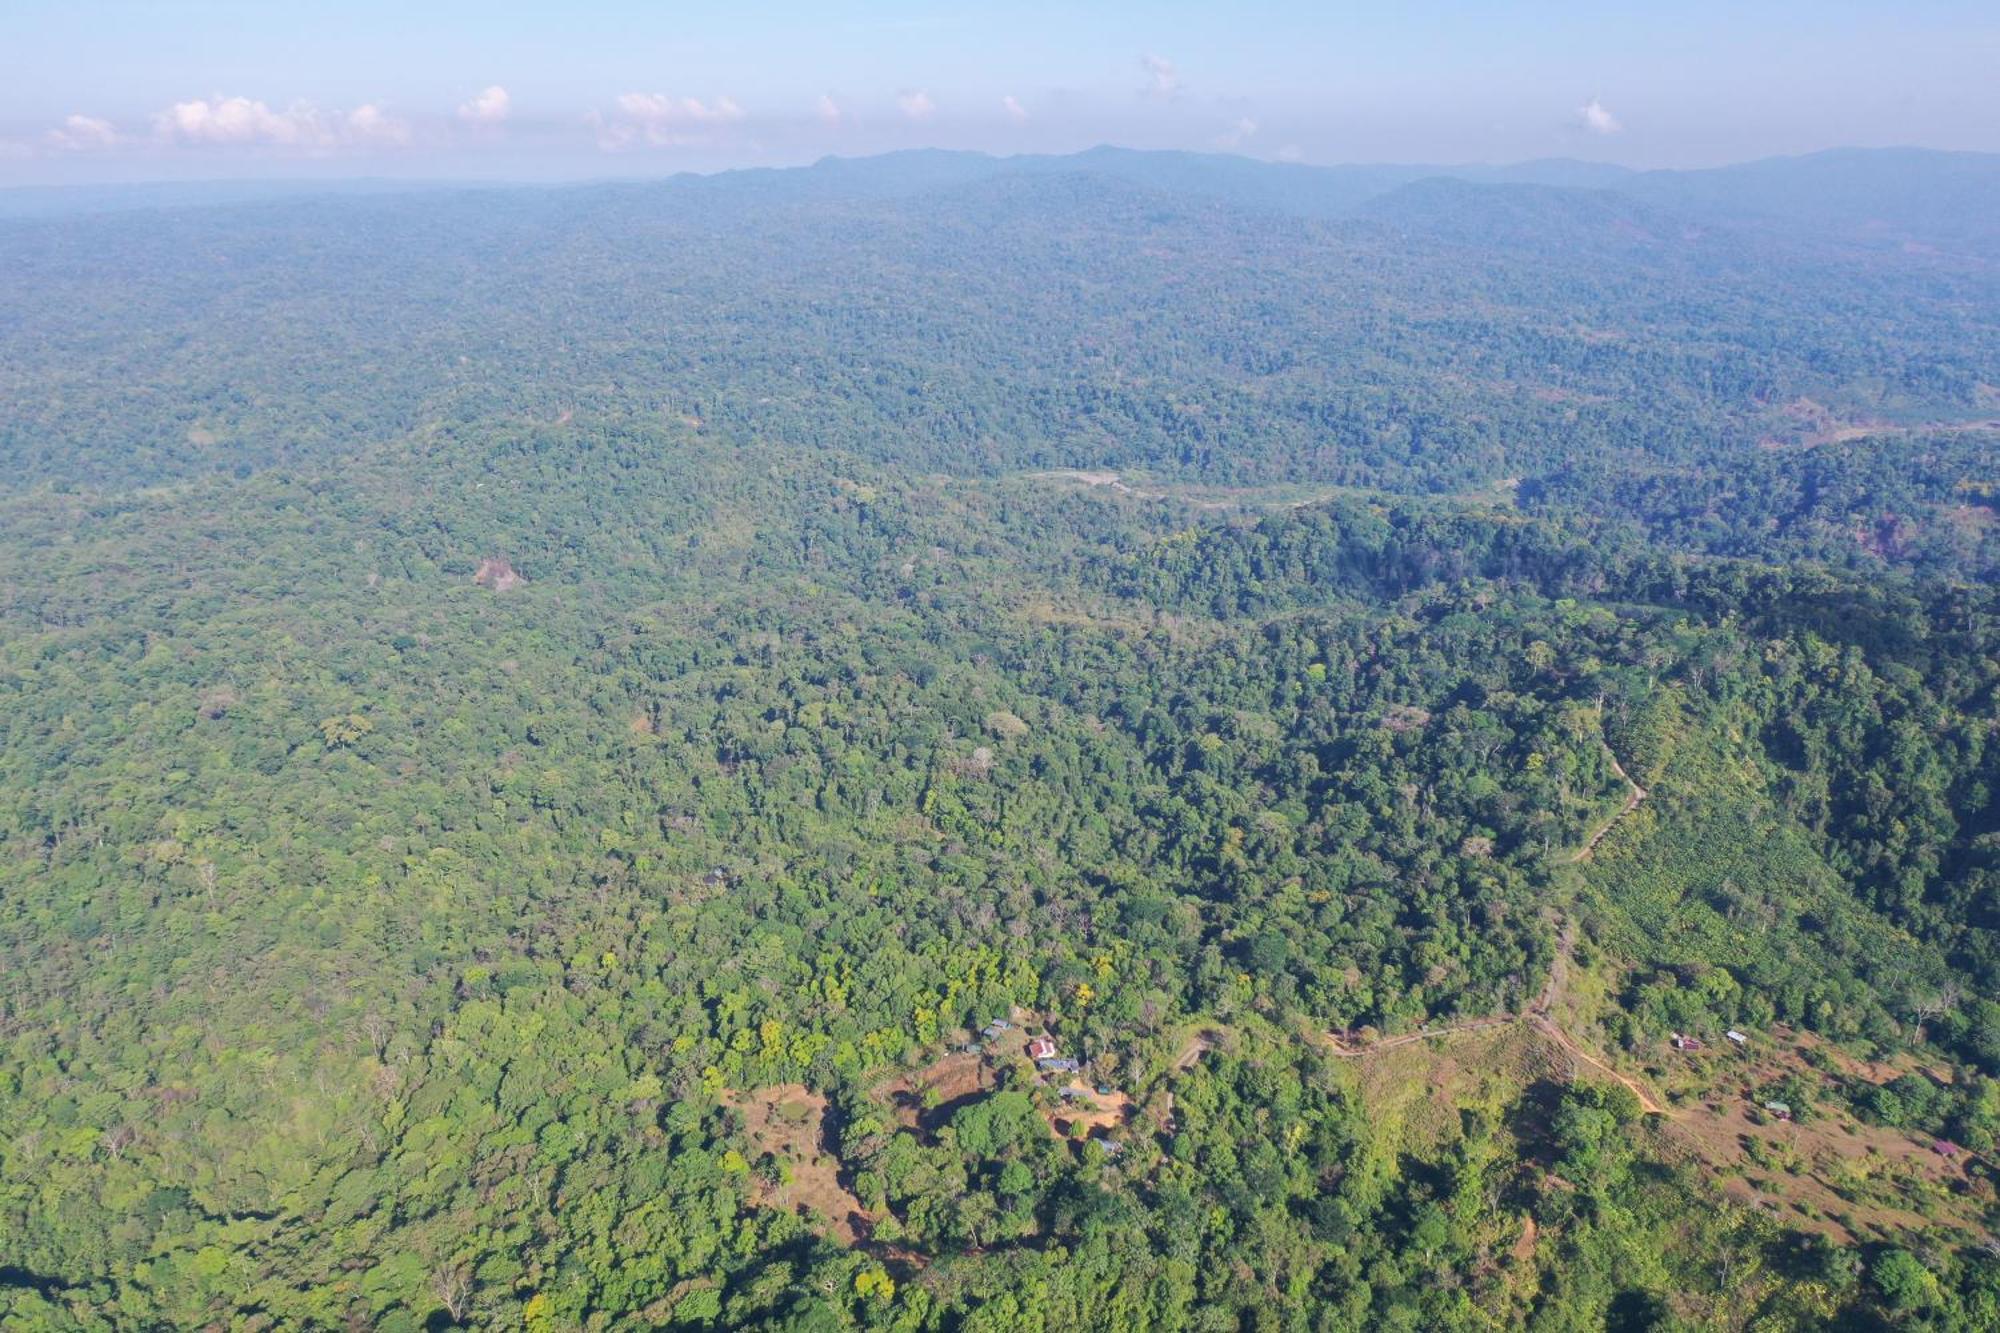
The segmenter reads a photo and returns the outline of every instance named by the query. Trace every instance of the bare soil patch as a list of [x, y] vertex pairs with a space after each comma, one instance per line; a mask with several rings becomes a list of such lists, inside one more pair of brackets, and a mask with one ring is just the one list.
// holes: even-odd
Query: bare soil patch
[[1060, 1101], [1047, 1115], [1051, 1129], [1058, 1137], [1071, 1138], [1120, 1129], [1130, 1121], [1135, 1111], [1134, 1102], [1125, 1092], [1116, 1090], [1106, 1093], [1088, 1090], [1082, 1096]]
[[1539, 1231], [1536, 1221], [1531, 1213], [1523, 1216], [1523, 1228], [1521, 1234], [1510, 1251], [1512, 1260], [1519, 1265], [1530, 1262], [1535, 1255]]
[[505, 592], [524, 584], [527, 580], [504, 557], [485, 557], [481, 562], [473, 577], [473, 583], [496, 592]]
[[886, 1100], [899, 1123], [929, 1141], [959, 1108], [978, 1099], [995, 1086], [995, 1080], [981, 1056], [970, 1052], [953, 1052], [919, 1070], [892, 1079], [876, 1088], [876, 1097]]
[[868, 1238], [875, 1219], [839, 1178], [838, 1160], [825, 1141], [827, 1099], [799, 1084], [788, 1084], [750, 1091], [724, 1093], [723, 1101], [739, 1110], [744, 1117], [746, 1133], [759, 1152], [772, 1154], [788, 1171], [790, 1180], [773, 1185], [759, 1179], [755, 1197], [758, 1205], [789, 1210], [824, 1219], [833, 1234], [842, 1244], [853, 1245]]
[[1991, 1185], [1971, 1175], [1969, 1154], [1948, 1160], [1902, 1132], [1861, 1124], [1841, 1114], [1819, 1114], [1804, 1124], [1761, 1115], [1741, 1088], [1729, 1088], [1674, 1117], [1667, 1137], [1686, 1146], [1722, 1180], [1723, 1188], [1733, 1197], [1781, 1215], [1790, 1226], [1823, 1233], [1842, 1243], [1882, 1239], [1929, 1229], [1942, 1220], [1975, 1226], [1982, 1197], [1991, 1198]]

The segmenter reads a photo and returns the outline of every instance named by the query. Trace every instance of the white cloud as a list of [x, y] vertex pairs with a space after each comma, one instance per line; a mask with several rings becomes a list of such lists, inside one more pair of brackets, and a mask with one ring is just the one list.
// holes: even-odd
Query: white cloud
[[616, 99], [618, 110], [622, 115], [645, 124], [674, 125], [725, 123], [740, 120], [743, 115], [741, 108], [729, 97], [722, 97], [709, 104], [692, 97], [676, 99], [662, 94], [646, 93], [626, 93]]
[[1140, 62], [1149, 79], [1148, 85], [1142, 90], [1146, 95], [1162, 98], [1175, 97], [1183, 88], [1180, 75], [1173, 61], [1161, 55], [1149, 53], [1142, 56]]
[[1304, 151], [1296, 144], [1286, 144], [1279, 149], [1275, 155], [1278, 161], [1289, 163], [1298, 163], [1304, 161]]
[[50, 131], [46, 137], [50, 146], [63, 151], [85, 151], [109, 148], [119, 143], [122, 137], [112, 123], [103, 119], [80, 114], [67, 116], [61, 127]]
[[842, 110], [836, 101], [829, 95], [824, 94], [818, 99], [817, 112], [819, 119], [827, 124], [838, 124], [842, 118]]
[[401, 120], [386, 113], [375, 104], [364, 104], [348, 114], [345, 123], [346, 137], [359, 144], [390, 146], [408, 145], [411, 137], [409, 126]]
[[266, 148], [311, 153], [350, 149], [396, 148], [409, 145], [414, 138], [410, 123], [369, 102], [346, 112], [324, 111], [307, 102], [296, 102], [279, 111], [258, 99], [216, 96], [179, 102], [153, 116], [155, 138], [163, 144], [184, 146]]
[[727, 95], [708, 102], [692, 97], [676, 98], [656, 93], [625, 93], [615, 99], [615, 110], [608, 116], [593, 112], [589, 120], [597, 129], [600, 148], [613, 151], [636, 146], [662, 147], [701, 141], [717, 129], [743, 119], [745, 112]]
[[283, 111], [274, 111], [263, 102], [242, 97], [216, 98], [180, 102], [155, 116], [155, 130], [162, 139], [194, 144], [227, 145], [271, 145], [291, 147], [328, 147], [338, 138], [314, 107], [300, 102]]
[[488, 87], [459, 106], [456, 111], [459, 119], [468, 123], [482, 125], [497, 125], [506, 121], [511, 111], [511, 96], [505, 88], [497, 84]]
[[1030, 113], [1013, 95], [1007, 95], [1002, 98], [1001, 104], [1004, 112], [1016, 124], [1026, 123], [1030, 118]]
[[1256, 134], [1259, 128], [1257, 122], [1246, 116], [1240, 118], [1216, 139], [1217, 145], [1225, 149], [1233, 149], [1239, 147]]
[[897, 98], [897, 102], [904, 115], [913, 120], [922, 120], [933, 114], [936, 108], [936, 104], [927, 92], [922, 90], [913, 90], [900, 93]]
[[1586, 130], [1597, 135], [1610, 135], [1618, 133], [1623, 129], [1621, 122], [1598, 98], [1594, 97], [1577, 110], [1578, 123]]

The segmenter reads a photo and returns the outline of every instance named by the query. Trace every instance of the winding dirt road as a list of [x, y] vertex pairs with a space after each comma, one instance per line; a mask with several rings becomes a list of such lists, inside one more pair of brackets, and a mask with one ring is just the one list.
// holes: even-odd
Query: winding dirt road
[[1464, 1020], [1425, 1028], [1363, 1045], [1354, 1045], [1331, 1033], [1319, 1034], [1333, 1055], [1341, 1058], [1358, 1059], [1419, 1042], [1439, 1039], [1460, 1033], [1513, 1025], [1520, 1020], [1518, 1015], [1502, 1014]]
[[[1552, 1015], [1569, 984], [1575, 928], [1573, 921], [1565, 919], [1559, 933], [1557, 951], [1545, 986], [1535, 1000], [1520, 1011], [1463, 1019], [1360, 1045], [1332, 1033], [1315, 1034], [1334, 1057], [1360, 1059], [1420, 1042], [1437, 1040], [1460, 1034], [1526, 1023], [1577, 1062], [1587, 1065], [1632, 1091], [1644, 1112], [1670, 1116], [1677, 1113], [1663, 1106], [1644, 1085], [1618, 1071], [1570, 1037]], [[1623, 806], [1600, 826], [1571, 858], [1571, 863], [1584, 863], [1611, 829], [1645, 800], [1649, 793], [1631, 778], [1607, 743], [1600, 740], [1611, 768], [1630, 788]], [[1184, 1073], [1213, 1043], [1213, 1031], [1205, 1031], [1192, 1038], [1173, 1063], [1176, 1070]]]
[[[1353, 1045], [1330, 1033], [1320, 1034], [1331, 1053], [1340, 1058], [1360, 1059], [1415, 1043], [1464, 1033], [1510, 1026], [1523, 1021], [1578, 1062], [1592, 1068], [1633, 1092], [1643, 1112], [1671, 1116], [1677, 1113], [1662, 1105], [1644, 1085], [1615, 1069], [1571, 1038], [1552, 1016], [1552, 1011], [1568, 987], [1575, 929], [1573, 921], [1565, 920], [1560, 932], [1556, 957], [1552, 962], [1548, 981], [1534, 1003], [1521, 1012], [1468, 1019], [1407, 1033], [1362, 1046]], [[1627, 805], [1627, 811], [1638, 803], [1636, 798]], [[1641, 800], [1644, 793], [1633, 784]]]
[[1576, 1060], [1586, 1064], [1625, 1087], [1634, 1094], [1642, 1110], [1647, 1113], [1671, 1116], [1677, 1113], [1660, 1104], [1643, 1085], [1618, 1071], [1584, 1049], [1574, 1041], [1547, 1014], [1533, 1013], [1528, 1016], [1529, 1024]]
[[1571, 863], [1581, 863], [1587, 861], [1603, 838], [1624, 818], [1637, 808], [1648, 796], [1648, 792], [1630, 777], [1608, 745], [1604, 744], [1605, 754], [1614, 773], [1628, 785], [1629, 791], [1623, 806], [1600, 826], [1571, 858]]

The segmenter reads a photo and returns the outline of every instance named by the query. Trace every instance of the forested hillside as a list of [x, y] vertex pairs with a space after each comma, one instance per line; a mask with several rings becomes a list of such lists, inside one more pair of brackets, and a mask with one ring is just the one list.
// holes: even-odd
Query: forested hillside
[[2000, 304], [1989, 159], [1870, 154], [1679, 176], [1258, 168], [1228, 159], [1102, 153], [1040, 161], [921, 155], [646, 185], [0, 209], [0, 1322], [10, 1328], [1981, 1329], [2000, 1326], [2000, 535]]

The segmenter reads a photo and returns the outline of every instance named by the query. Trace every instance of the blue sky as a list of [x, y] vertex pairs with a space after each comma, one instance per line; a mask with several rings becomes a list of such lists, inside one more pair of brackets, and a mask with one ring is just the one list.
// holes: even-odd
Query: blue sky
[[385, 0], [7, 0], [0, 8], [0, 183], [268, 176], [608, 177], [803, 161], [928, 144], [1006, 152], [1074, 150], [1100, 142], [1227, 151], [1285, 160], [1468, 162], [1570, 156], [1648, 165], [1698, 165], [1851, 144], [2000, 149], [2000, 5], [1919, 2], [1502, 4], [1444, 0], [1347, 4], [790, 4], [722, 6]]

